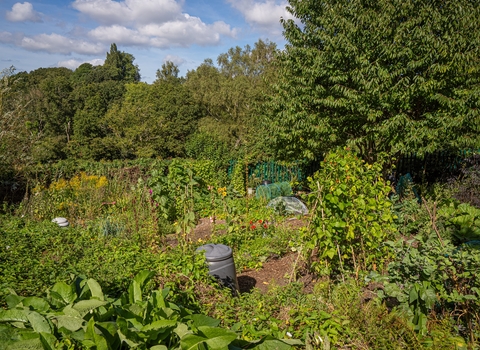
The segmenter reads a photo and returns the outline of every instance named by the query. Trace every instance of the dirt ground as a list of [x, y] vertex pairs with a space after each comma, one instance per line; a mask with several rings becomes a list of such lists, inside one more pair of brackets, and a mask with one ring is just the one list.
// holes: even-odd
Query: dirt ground
[[[301, 262], [297, 253], [291, 253], [282, 257], [270, 259], [263, 263], [263, 267], [259, 270], [249, 269], [237, 273], [237, 279], [241, 293], [250, 292], [254, 288], [258, 288], [261, 292], [265, 292], [270, 288], [274, 286], [283, 286], [293, 281], [292, 274], [295, 264]], [[201, 239], [207, 242], [212, 233], [212, 224], [208, 218], [202, 218], [198, 223], [194, 231], [193, 240]], [[315, 279], [311, 274], [306, 274], [301, 276], [297, 276], [297, 280], [303, 283], [306, 291], [312, 290]], [[284, 224], [293, 229], [298, 229], [306, 225], [306, 222], [298, 219], [289, 219]]]

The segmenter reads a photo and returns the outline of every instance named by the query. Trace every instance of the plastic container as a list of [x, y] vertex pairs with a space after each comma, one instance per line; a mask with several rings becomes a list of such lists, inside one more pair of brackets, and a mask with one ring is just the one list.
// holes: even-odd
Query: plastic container
[[231, 289], [233, 294], [237, 296], [239, 289], [236, 275], [236, 271], [233, 258], [233, 253], [231, 248], [222, 244], [207, 244], [197, 248], [196, 252], [204, 251], [208, 266], [209, 266], [209, 274], [217, 278], [222, 285]]
[[69, 223], [67, 219], [62, 217], [57, 217], [53, 219], [52, 222], [57, 223], [57, 224], [59, 227], [63, 227], [65, 228], [69, 226]]

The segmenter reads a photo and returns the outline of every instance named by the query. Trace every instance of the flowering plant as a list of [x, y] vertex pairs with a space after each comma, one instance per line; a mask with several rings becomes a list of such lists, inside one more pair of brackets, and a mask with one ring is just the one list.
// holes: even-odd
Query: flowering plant
[[248, 231], [252, 232], [260, 233], [265, 236], [267, 233], [269, 229], [270, 225], [268, 221], [263, 219], [259, 219], [257, 220], [253, 220], [249, 221], [249, 225], [248, 226], [246, 225], [241, 228], [245, 228]]

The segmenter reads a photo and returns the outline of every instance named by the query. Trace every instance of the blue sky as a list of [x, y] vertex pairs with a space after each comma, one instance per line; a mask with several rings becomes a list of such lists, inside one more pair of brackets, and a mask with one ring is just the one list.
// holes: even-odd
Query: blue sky
[[62, 1], [58, 0], [21, 2], [0, 0], [0, 70], [12, 66], [18, 71], [29, 71], [42, 67], [66, 67], [74, 69], [83, 63], [102, 64], [111, 43], [115, 42], [119, 50], [133, 54], [142, 76], [142, 80], [151, 83], [155, 78], [156, 71], [167, 60], [175, 62], [179, 66], [181, 75], [195, 68], [207, 58], [216, 59], [218, 55], [235, 46], [253, 45], [259, 38], [275, 42], [280, 49], [284, 44], [280, 18], [292, 18], [285, 8], [287, 4], [286, 0], [92, 0]]

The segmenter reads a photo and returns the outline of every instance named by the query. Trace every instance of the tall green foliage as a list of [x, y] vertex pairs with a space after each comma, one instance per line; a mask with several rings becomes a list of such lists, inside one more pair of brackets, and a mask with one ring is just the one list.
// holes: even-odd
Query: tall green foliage
[[3, 92], [5, 102], [2, 107], [2, 111], [4, 124], [2, 129], [12, 131], [11, 138], [16, 142], [5, 152], [11, 152], [12, 148], [22, 148], [21, 152], [27, 156], [23, 158], [23, 163], [31, 163], [42, 162], [64, 158], [67, 144], [71, 137], [73, 132], [72, 117], [73, 119], [74, 108], [71, 97], [72, 88], [70, 83], [71, 71], [65, 68], [40, 68], [29, 73], [22, 72], [14, 75], [12, 70], [8, 78], [4, 77], [4, 82], [8, 88]]
[[148, 157], [181, 157], [185, 155], [185, 142], [188, 136], [195, 131], [200, 112], [198, 107], [194, 102], [190, 93], [180, 81], [173, 78], [162, 80], [150, 85], [141, 83], [131, 84], [126, 84], [126, 93], [124, 99], [117, 102], [105, 116], [105, 121], [109, 126], [111, 133], [108, 139], [117, 145], [121, 158]]
[[8, 310], [0, 310], [0, 349], [75, 349], [80, 348], [104, 350], [117, 349], [151, 349], [160, 350], [171, 349], [186, 350], [206, 348], [216, 350], [232, 348], [267, 349], [292, 349], [292, 345], [303, 345], [300, 341], [275, 339], [271, 337], [265, 337], [257, 341], [249, 341], [238, 339], [237, 332], [219, 327], [220, 321], [201, 314], [197, 314], [181, 305], [177, 305], [169, 301], [170, 289], [156, 290], [145, 296], [145, 286], [155, 273], [143, 270], [134, 277], [128, 290], [118, 300], [105, 296], [99, 283], [93, 279], [78, 279], [70, 284], [59, 282], [54, 285], [46, 298], [30, 297], [22, 297], [13, 293], [8, 298]]
[[15, 89], [15, 85], [19, 82], [14, 75], [15, 69], [13, 66], [8, 69], [2, 70], [0, 74], [0, 179], [13, 178], [12, 174], [15, 169], [20, 170], [24, 164], [30, 164], [32, 160], [30, 149], [37, 138], [33, 135], [30, 135], [24, 126], [28, 121], [25, 111], [25, 106], [27, 102], [26, 98]]
[[[258, 145], [264, 142], [266, 133], [261, 122], [263, 118], [263, 113], [260, 107], [265, 101], [265, 92], [268, 87], [267, 81], [274, 79], [275, 75], [272, 64], [277, 53], [276, 44], [259, 40], [252, 49], [248, 44], [243, 48], [237, 46], [220, 55], [217, 60], [218, 66], [215, 66], [212, 60], [208, 59], [194, 71], [188, 71], [186, 79], [186, 86], [192, 91], [192, 95], [196, 102], [204, 111], [204, 116], [199, 125], [199, 134], [210, 134], [215, 146], [219, 143], [228, 142], [231, 148], [232, 159], [234, 151], [246, 149], [248, 153], [265, 153], [265, 148]], [[208, 145], [203, 148], [209, 149]]]
[[305, 232], [304, 237], [306, 252], [311, 260], [311, 265], [314, 270], [321, 273], [329, 273], [335, 270], [353, 269], [357, 271], [380, 268], [388, 256], [388, 251], [383, 244], [395, 231], [391, 209], [392, 204], [387, 197], [391, 187], [382, 178], [381, 165], [377, 163], [372, 165], [364, 163], [354, 153], [344, 150], [338, 150], [327, 155], [320, 170], [309, 181], [312, 192], [308, 196], [312, 209], [312, 218], [310, 230]]
[[111, 43], [110, 52], [107, 53], [105, 62], [103, 66], [107, 70], [109, 74], [111, 79], [116, 80], [127, 82], [136, 82], [140, 81], [140, 75], [138, 66], [133, 63], [134, 59], [134, 56], [128, 53], [122, 52], [119, 51], [115, 43]]
[[281, 80], [276, 87], [269, 109], [275, 124], [276, 137], [274, 141], [279, 155], [285, 158], [313, 158], [321, 152], [338, 145], [355, 145], [366, 160], [373, 161], [377, 152], [384, 151], [395, 153], [408, 151], [427, 152], [440, 148], [455, 147], [478, 147], [480, 143], [480, 93], [480, 2], [470, 0], [448, 1], [381, 0], [377, 1], [351, 0], [290, 0], [290, 11], [299, 21], [288, 20], [282, 21], [287, 45], [279, 60]]
[[124, 84], [111, 80], [107, 80], [99, 83], [92, 83], [85, 85], [81, 85], [74, 90], [75, 107], [74, 124], [74, 136], [70, 145], [71, 154], [78, 158], [99, 160], [100, 159], [106, 159], [119, 158], [116, 152], [114, 144], [111, 148], [103, 139], [111, 133], [110, 129], [104, 117], [107, 111], [117, 102], [122, 100], [125, 89]]

